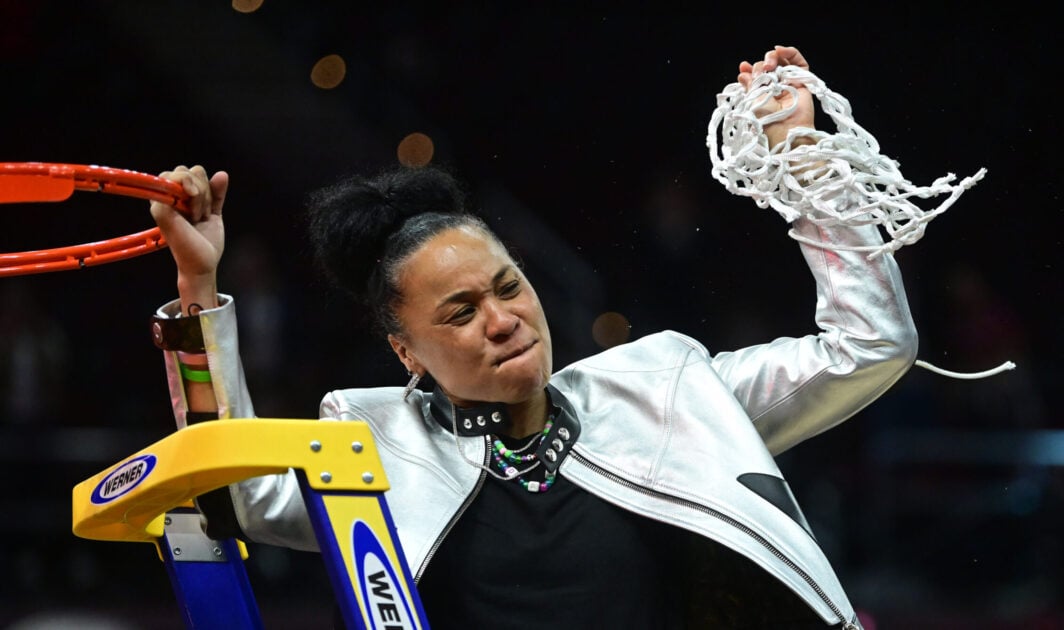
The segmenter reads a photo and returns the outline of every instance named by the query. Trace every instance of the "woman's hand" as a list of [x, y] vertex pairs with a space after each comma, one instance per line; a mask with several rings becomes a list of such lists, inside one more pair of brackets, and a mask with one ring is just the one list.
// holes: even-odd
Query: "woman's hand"
[[209, 178], [204, 168], [198, 165], [191, 168], [183, 166], [161, 173], [160, 177], [181, 183], [188, 195], [191, 212], [187, 218], [174, 208], [160, 202], [151, 202], [151, 213], [165, 237], [178, 268], [178, 287], [182, 302], [182, 310], [188, 314], [190, 307], [211, 308], [217, 306], [217, 269], [224, 247], [224, 227], [221, 214], [229, 181], [227, 172], [219, 171]]
[[[772, 71], [781, 66], [795, 66], [808, 70], [809, 64], [795, 47], [776, 46], [766, 53], [763, 60], [752, 64], [743, 60], [739, 65], [738, 82], [748, 90], [755, 79], [763, 73]], [[798, 89], [796, 110], [787, 118], [764, 127], [764, 131], [768, 139], [770, 148], [785, 140], [789, 130], [796, 127], [814, 128], [814, 115], [813, 98], [809, 91], [800, 83], [791, 83]], [[784, 91], [754, 112], [760, 118], [791, 107], [795, 104], [795, 98], [790, 92]], [[798, 138], [795, 144], [802, 144], [802, 139]]]

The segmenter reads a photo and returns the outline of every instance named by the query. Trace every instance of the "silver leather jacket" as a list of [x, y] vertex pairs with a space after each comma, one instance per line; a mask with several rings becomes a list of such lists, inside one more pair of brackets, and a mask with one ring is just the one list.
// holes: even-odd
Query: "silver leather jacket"
[[[872, 402], [904, 374], [915, 359], [917, 339], [897, 265], [889, 253], [869, 262], [862, 253], [838, 252], [802, 244], [801, 250], [817, 284], [816, 320], [821, 333], [715, 354], [688, 336], [666, 331], [611, 349], [568, 366], [552, 376], [551, 388], [564, 412], [574, 417], [581, 430], [560, 464], [559, 472], [581, 488], [632, 512], [696, 532], [745, 555], [798, 594], [826, 623], [858, 628], [853, 607], [798, 508], [772, 456], [839, 423]], [[484, 437], [455, 435], [430, 416], [430, 395], [416, 392], [404, 402], [401, 387], [337, 390], [326, 395], [321, 405], [321, 418], [369, 421], [392, 489], [386, 495], [410, 569], [420, 578], [438, 546], [484, 483], [485, 473], [469, 462], [487, 463], [489, 445]], [[293, 473], [252, 479], [230, 487], [239, 523], [252, 540], [307, 550], [317, 547]], [[199, 314], [222, 419], [254, 416], [239, 360], [233, 300], [223, 296], [223, 306]], [[794, 225], [802, 235], [820, 242], [862, 245], [882, 242], [875, 227], [825, 228], [800, 220]], [[166, 353], [172, 399], [179, 426], [185, 424], [184, 390], [173, 353]], [[172, 303], [160, 308], [159, 316], [173, 316], [180, 307]]]

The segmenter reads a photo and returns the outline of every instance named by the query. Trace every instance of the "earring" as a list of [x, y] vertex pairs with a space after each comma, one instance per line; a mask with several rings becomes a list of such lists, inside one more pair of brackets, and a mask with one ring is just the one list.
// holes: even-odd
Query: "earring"
[[403, 397], [404, 403], [411, 393], [416, 387], [421, 378], [421, 375], [415, 372], [410, 372], [410, 379], [405, 388], [403, 393]]

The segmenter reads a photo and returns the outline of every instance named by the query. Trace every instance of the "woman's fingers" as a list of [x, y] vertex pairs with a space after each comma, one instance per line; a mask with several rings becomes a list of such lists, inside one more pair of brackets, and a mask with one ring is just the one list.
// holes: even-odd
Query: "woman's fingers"
[[224, 171], [218, 171], [209, 179], [209, 186], [212, 196], [212, 201], [210, 205], [210, 210], [211, 214], [221, 215], [229, 183], [229, 175]]
[[804, 69], [808, 69], [809, 65], [802, 54], [797, 48], [777, 45], [772, 52], [775, 53], [778, 65], [786, 65], [797, 66]]
[[752, 63], [745, 61], [740, 62], [737, 80], [748, 91], [754, 79], [766, 72], [771, 72], [783, 66], [795, 66], [808, 70], [809, 64], [797, 48], [788, 46], [777, 45], [773, 49], [766, 52], [762, 60]]
[[748, 90], [752, 79], [751, 75], [753, 67], [749, 62], [744, 60], [739, 65], [739, 73], [736, 80], [745, 88]]
[[183, 183], [190, 196], [190, 204], [192, 211], [191, 222], [196, 223], [209, 217], [211, 213], [212, 192], [210, 187], [205, 169], [198, 164], [186, 170], [187, 178]]
[[782, 66], [797, 66], [808, 70], [808, 63], [798, 49], [794, 47], [777, 45], [771, 50], [767, 51], [764, 55], [763, 60], [752, 65], [752, 73], [754, 77], [764, 72], [771, 72]]
[[[207, 173], [203, 166], [197, 165], [190, 168], [180, 164], [172, 170], [160, 173], [159, 177], [180, 183], [188, 197], [188, 220], [192, 223], [197, 223], [206, 219], [213, 214], [219, 214], [224, 197], [228, 182], [228, 177], [222, 172], [216, 173], [216, 177], [220, 175], [217, 184], [208, 179]], [[152, 208], [152, 214], [158, 219], [165, 214], [163, 207], [170, 207], [160, 203], [158, 208], [154, 202]], [[216, 195], [221, 192], [221, 199], [215, 200]]]

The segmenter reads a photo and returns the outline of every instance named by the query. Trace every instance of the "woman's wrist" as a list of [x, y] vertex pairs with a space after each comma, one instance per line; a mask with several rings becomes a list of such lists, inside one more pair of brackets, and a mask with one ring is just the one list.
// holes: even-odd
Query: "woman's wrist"
[[195, 275], [178, 274], [177, 287], [181, 302], [181, 312], [183, 316], [195, 316], [199, 311], [219, 307], [217, 292], [217, 282], [215, 273]]

